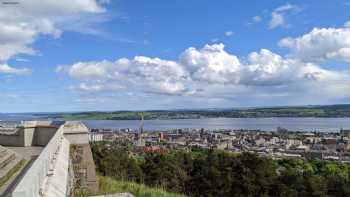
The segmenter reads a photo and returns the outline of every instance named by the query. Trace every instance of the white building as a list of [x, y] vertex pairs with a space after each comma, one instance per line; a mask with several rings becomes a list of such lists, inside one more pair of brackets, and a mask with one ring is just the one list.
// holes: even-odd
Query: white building
[[95, 132], [90, 132], [89, 135], [89, 141], [92, 142], [103, 141], [103, 133]]

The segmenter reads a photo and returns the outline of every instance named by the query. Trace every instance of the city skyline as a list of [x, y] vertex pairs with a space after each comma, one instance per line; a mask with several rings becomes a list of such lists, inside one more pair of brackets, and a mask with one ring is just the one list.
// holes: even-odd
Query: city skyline
[[220, 3], [211, 1], [140, 1], [78, 0], [57, 2], [53, 1], [38, 2], [33, 0], [20, 1], [16, 4], [2, 4], [0, 8], [0, 112], [26, 112], [139, 110], [148, 109], [228, 108], [232, 107], [306, 105], [350, 103], [350, 15], [347, 11], [350, 7], [350, 1], [273, 1], [266, 3], [255, 1], [221, 1]]

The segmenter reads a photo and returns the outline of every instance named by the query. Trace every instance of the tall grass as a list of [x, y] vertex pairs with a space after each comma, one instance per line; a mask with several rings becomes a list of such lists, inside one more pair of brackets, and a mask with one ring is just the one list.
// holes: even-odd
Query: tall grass
[[133, 182], [130, 182], [118, 181], [112, 178], [108, 177], [99, 176], [99, 183], [100, 189], [99, 194], [108, 194], [119, 193], [128, 192], [132, 194], [136, 197], [186, 197], [185, 195], [167, 192], [164, 190], [160, 188], [153, 188], [146, 186], [142, 184], [138, 184]]

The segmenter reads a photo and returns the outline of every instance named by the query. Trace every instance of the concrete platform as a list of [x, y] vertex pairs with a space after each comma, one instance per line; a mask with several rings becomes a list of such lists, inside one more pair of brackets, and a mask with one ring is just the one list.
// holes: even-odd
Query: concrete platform
[[35, 157], [39, 156], [42, 151], [44, 148], [45, 147], [37, 146], [33, 146], [29, 147], [4, 147], [15, 152], [23, 157], [28, 160], [33, 159], [31, 158]]

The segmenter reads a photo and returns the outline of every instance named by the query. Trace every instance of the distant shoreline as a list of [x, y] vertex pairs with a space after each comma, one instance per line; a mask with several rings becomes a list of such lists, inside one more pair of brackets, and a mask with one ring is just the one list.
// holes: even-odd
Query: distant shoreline
[[158, 119], [162, 120], [183, 119], [219, 118], [279, 118], [283, 117], [290, 118], [304, 118], [308, 117], [321, 118], [350, 118], [350, 104], [340, 104], [338, 105], [312, 106], [288, 107], [273, 107], [257, 108], [235, 109], [214, 109], [192, 110], [160, 110], [138, 111], [131, 111], [97, 112], [83, 112], [65, 113], [33, 114], [41, 117], [58, 119], [71, 120], [139, 120], [141, 111], [144, 115], [144, 120], [154, 120]]

